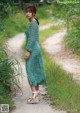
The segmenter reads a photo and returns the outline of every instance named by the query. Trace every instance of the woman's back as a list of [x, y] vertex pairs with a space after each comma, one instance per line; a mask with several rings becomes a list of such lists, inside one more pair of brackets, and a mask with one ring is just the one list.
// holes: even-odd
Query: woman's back
[[36, 20], [32, 20], [30, 23], [29, 27], [27, 29], [27, 34], [26, 32], [27, 38], [27, 48], [34, 49], [37, 47], [39, 47], [39, 29], [38, 24]]

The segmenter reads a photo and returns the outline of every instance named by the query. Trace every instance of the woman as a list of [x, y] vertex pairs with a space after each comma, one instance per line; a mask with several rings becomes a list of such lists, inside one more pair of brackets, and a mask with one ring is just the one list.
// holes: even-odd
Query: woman
[[39, 35], [39, 28], [38, 26], [39, 22], [35, 17], [36, 11], [36, 7], [33, 5], [28, 5], [26, 9], [26, 16], [28, 19], [30, 23], [25, 33], [26, 33], [26, 37], [27, 41], [26, 46], [27, 51], [25, 55], [26, 64], [26, 68], [29, 84], [30, 85], [32, 92], [32, 97], [28, 99], [28, 103], [38, 103], [39, 91], [39, 85], [44, 84], [46, 83], [45, 76], [43, 68], [43, 65], [41, 52], [39, 44], [39, 39], [38, 41]]

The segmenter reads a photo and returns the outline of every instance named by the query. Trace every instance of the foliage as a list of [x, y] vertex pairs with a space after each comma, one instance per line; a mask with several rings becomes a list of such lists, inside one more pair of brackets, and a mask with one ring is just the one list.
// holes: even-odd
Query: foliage
[[9, 107], [10, 111], [15, 107], [14, 104], [13, 99], [12, 101], [12, 97], [15, 93], [16, 95], [16, 90], [18, 90], [18, 89], [22, 92], [20, 85], [20, 82], [18, 77], [22, 74], [21, 69], [19, 62], [15, 59], [11, 58], [9, 58], [5, 50], [6, 49], [0, 46], [0, 104], [5, 104], [3, 103], [9, 104]]
[[0, 20], [2, 17], [2, 19], [6, 17], [7, 15], [8, 17], [9, 11], [10, 9], [11, 11], [11, 7], [9, 6], [13, 6], [13, 0], [0, 0]]
[[80, 16], [80, 4], [67, 4], [59, 3], [55, 2], [53, 5], [53, 16], [55, 16], [55, 17], [63, 19], [67, 21], [68, 19], [69, 22], [74, 20], [74, 18]]
[[67, 30], [68, 32], [66, 37], [65, 38], [65, 42], [67, 46], [68, 47], [72, 49], [74, 53], [77, 53], [75, 54], [80, 55], [80, 42], [79, 44], [80, 36], [80, 31], [79, 33], [80, 29], [80, 4], [79, 3], [77, 4], [70, 4], [58, 3], [56, 2], [53, 6], [53, 15], [57, 17], [58, 18], [64, 19], [66, 22], [67, 26]]
[[80, 85], [76, 84], [76, 82], [72, 79], [72, 75], [64, 71], [61, 67], [61, 66], [56, 64], [53, 60], [54, 59], [48, 58], [50, 57], [46, 55], [48, 54], [44, 52], [44, 51], [43, 49], [43, 54], [44, 66], [46, 75], [46, 79], [47, 83], [48, 94], [47, 96], [51, 99], [51, 103], [53, 106], [57, 106], [58, 109], [63, 109], [67, 111], [67, 112], [74, 113], [80, 113]]
[[24, 32], [27, 26], [28, 22], [26, 18], [26, 16], [25, 16], [23, 11], [16, 8], [15, 10], [16, 10], [12, 15], [11, 13], [9, 17], [4, 19], [1, 21], [0, 32], [0, 44], [1, 46], [4, 42], [5, 44], [5, 41], [9, 38], [10, 38], [20, 32]]
[[10, 58], [8, 56], [5, 50], [5, 48], [4, 50], [1, 46], [0, 48], [0, 95], [6, 94], [7, 95], [11, 95], [12, 91], [12, 90], [17, 88], [21, 89], [19, 85], [19, 81], [18, 76], [21, 75], [21, 68], [19, 63], [16, 59]]
[[70, 29], [67, 35], [66, 35], [64, 40], [67, 47], [72, 49], [73, 52], [80, 56], [80, 28], [79, 24], [80, 26], [80, 21], [78, 21], [73, 25], [72, 29]]

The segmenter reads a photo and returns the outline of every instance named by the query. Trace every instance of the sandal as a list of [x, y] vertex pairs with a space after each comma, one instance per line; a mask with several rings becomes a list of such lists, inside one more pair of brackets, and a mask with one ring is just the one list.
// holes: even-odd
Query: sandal
[[35, 104], [39, 102], [38, 93], [36, 90], [34, 93], [33, 91], [33, 97], [28, 99], [27, 102], [29, 104]]
[[[37, 96], [40, 97], [41, 95], [40, 91], [39, 90], [35, 92], [38, 94]], [[28, 100], [29, 100], [33, 97], [29, 97]], [[32, 92], [32, 96], [34, 93], [34, 92]]]

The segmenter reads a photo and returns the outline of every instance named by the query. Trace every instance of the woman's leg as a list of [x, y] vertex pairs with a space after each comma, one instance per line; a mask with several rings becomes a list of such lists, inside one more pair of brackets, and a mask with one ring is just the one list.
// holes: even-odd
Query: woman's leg
[[30, 83], [29, 81], [29, 83], [32, 93], [32, 97], [31, 97], [26, 101], [29, 103], [38, 103], [39, 101], [39, 97], [38, 99], [39, 94], [39, 90], [38, 92], [39, 88], [38, 84], [37, 86], [32, 86]]
[[36, 86], [32, 86], [29, 81], [28, 79], [28, 81], [32, 92], [35, 92], [36, 90]]
[[35, 98], [35, 96], [38, 96], [38, 92], [37, 92], [39, 88], [39, 86], [32, 86], [29, 81], [30, 80], [28, 80], [32, 93], [32, 98]]
[[32, 92], [37, 91], [39, 91], [39, 85], [35, 86], [31, 86], [30, 81], [29, 83], [29, 79], [28, 81]]
[[36, 88], [37, 91], [39, 91], [39, 85], [37, 85]]

